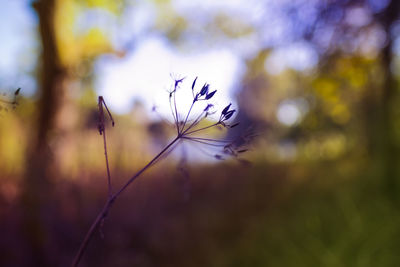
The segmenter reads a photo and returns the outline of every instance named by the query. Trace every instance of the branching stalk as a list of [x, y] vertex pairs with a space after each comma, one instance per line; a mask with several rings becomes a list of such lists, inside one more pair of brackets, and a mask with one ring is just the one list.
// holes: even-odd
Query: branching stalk
[[[208, 92], [209, 85], [205, 84], [200, 92], [195, 95], [193, 92], [194, 99], [192, 104], [186, 115], [181, 118], [186, 118], [182, 123], [182, 128], [180, 122], [176, 99], [176, 92], [179, 84], [184, 79], [175, 80], [174, 90], [170, 92], [169, 100], [170, 102], [170, 107], [177, 132], [176, 137], [166, 146], [151, 160], [141, 169], [130, 178], [117, 190], [113, 194], [111, 177], [107, 149], [104, 109], [105, 108], [114, 127], [114, 121], [110, 112], [102, 96], [98, 97], [99, 119], [99, 123], [98, 128], [100, 135], [103, 135], [103, 142], [107, 173], [108, 195], [107, 200], [103, 207], [91, 225], [82, 242], [71, 266], [77, 267], [88, 245], [96, 230], [101, 227], [116, 199], [143, 173], [153, 165], [163, 156], [165, 156], [172, 151], [179, 140], [184, 140], [216, 147], [227, 147], [230, 141], [196, 137], [190, 135], [219, 125], [226, 126], [223, 122], [229, 119], [236, 110], [229, 110], [231, 103], [222, 111], [219, 121], [208, 126], [192, 130], [208, 115], [208, 108], [213, 105], [209, 104], [191, 124], [188, 123], [193, 106], [200, 100], [209, 100], [215, 94], [216, 90], [212, 92]], [[237, 155], [231, 147], [232, 155]], [[216, 158], [222, 158], [218, 155], [215, 155]], [[192, 86], [193, 90], [196, 79]]]
[[182, 137], [178, 136], [173, 140], [158, 154], [148, 163], [127, 181], [117, 192], [108, 199], [103, 208], [94, 221], [81, 244], [79, 249], [77, 253], [71, 266], [73, 267], [77, 267], [87, 247], [89, 242], [96, 230], [100, 226], [101, 221], [105, 219], [112, 205], [115, 201], [127, 187], [152, 165], [158, 159], [173, 145]]

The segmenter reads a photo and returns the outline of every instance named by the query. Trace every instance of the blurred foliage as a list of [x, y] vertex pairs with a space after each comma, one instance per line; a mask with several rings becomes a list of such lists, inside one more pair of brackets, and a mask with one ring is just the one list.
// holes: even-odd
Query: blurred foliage
[[89, 29], [83, 30], [77, 25], [79, 17], [84, 17], [91, 9], [100, 8], [113, 13], [117, 14], [121, 12], [122, 1], [109, 1], [89, 0], [85, 1], [67, 0], [59, 0], [57, 2], [55, 18], [55, 24], [57, 39], [57, 45], [62, 63], [71, 67], [75, 66], [83, 60], [88, 58], [91, 59], [104, 53], [109, 53], [113, 51], [109, 38], [102, 28], [98, 27], [90, 27]]
[[[197, 12], [180, 12], [175, 9], [173, 1], [148, 1], [144, 3], [155, 10], [155, 18], [146, 33], [159, 33], [176, 47], [230, 47], [245, 61], [245, 71], [236, 92], [241, 125], [233, 130], [230, 135], [240, 134], [252, 126], [258, 135], [246, 157], [252, 161], [252, 166], [241, 165], [236, 162], [202, 163], [195, 161], [188, 165], [189, 172], [179, 172], [178, 156], [159, 165], [146, 178], [138, 181], [114, 208], [104, 227], [105, 240], [96, 236], [82, 266], [399, 266], [400, 260], [397, 251], [400, 233], [397, 226], [400, 220], [398, 191], [400, 130], [398, 52], [398, 23], [400, 8], [396, 1], [387, 1], [386, 7], [379, 1], [300, 1], [275, 2], [269, 6], [279, 17], [263, 18], [258, 22], [227, 10], [191, 10]], [[40, 240], [47, 240], [52, 247], [48, 262], [64, 264], [69, 261], [82, 234], [105, 198], [104, 155], [102, 140], [97, 131], [98, 120], [94, 66], [98, 58], [106, 54], [122, 57], [129, 51], [129, 44], [116, 44], [110, 25], [90, 23], [90, 12], [103, 11], [102, 15], [121, 20], [128, 8], [139, 7], [141, 1], [71, 0], [56, 0], [54, 21], [55, 43], [65, 77], [54, 84], [65, 89], [56, 92], [63, 96], [60, 106], [55, 106], [57, 123], [48, 128], [46, 146], [57, 170], [51, 178], [47, 202], [38, 197], [38, 202], [45, 210], [35, 214], [46, 222], [41, 225], [46, 233]], [[0, 110], [0, 218], [0, 227], [4, 232], [0, 241], [0, 266], [28, 265], [31, 259], [18, 256], [32, 253], [23, 233], [26, 207], [20, 201], [25, 183], [32, 175], [26, 168], [30, 160], [28, 152], [35, 154], [34, 144], [41, 109], [45, 110], [47, 102], [40, 102], [44, 88], [39, 87], [37, 96], [20, 98], [20, 105], [14, 110]], [[116, 127], [107, 126], [108, 150], [113, 180], [118, 185], [145, 163], [164, 146], [171, 134], [163, 121], [153, 121], [140, 103], [136, 102], [129, 114], [115, 115]], [[312, 67], [302, 68], [285, 63], [286, 67], [276, 72], [284, 58], [274, 58], [278, 49], [300, 42], [310, 47], [318, 60]], [[263, 33], [274, 26], [278, 19], [283, 19], [282, 37], [278, 40], [266, 38]], [[258, 40], [253, 53], [240, 53], [248, 47], [242, 40]], [[37, 77], [57, 74], [43, 73], [39, 62], [34, 72]]]

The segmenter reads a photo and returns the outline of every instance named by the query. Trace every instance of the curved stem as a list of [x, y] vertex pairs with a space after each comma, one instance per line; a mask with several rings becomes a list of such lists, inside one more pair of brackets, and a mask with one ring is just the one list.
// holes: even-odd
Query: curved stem
[[117, 197], [136, 179], [139, 176], [147, 169], [159, 158], [174, 144], [181, 138], [181, 135], [179, 135], [172, 141], [147, 164], [133, 176], [120, 188], [114, 196]]
[[106, 164], [107, 174], [108, 192], [108, 198], [110, 199], [112, 196], [112, 192], [111, 177], [109, 165], [107, 149], [106, 136], [106, 132], [104, 128], [103, 133], [103, 137], [104, 151]]
[[108, 213], [111, 206], [114, 202], [125, 189], [137, 178], [145, 171], [170, 148], [183, 136], [179, 135], [173, 140], [160, 152], [148, 163], [127, 181], [117, 192], [108, 199], [105, 205], [92, 224], [80, 246], [80, 247], [72, 263], [71, 267], [77, 267], [87, 247], [89, 242], [93, 235], [95, 230], [98, 228], [101, 221], [105, 219]]
[[95, 230], [97, 229], [101, 221], [105, 218], [112, 203], [115, 199], [116, 198], [110, 198], [106, 203], [105, 205], [92, 224], [87, 233], [84, 239], [81, 244], [79, 249], [75, 257], [71, 266], [74, 267], [78, 266], [79, 263], [87, 247], [89, 242], [93, 235]]

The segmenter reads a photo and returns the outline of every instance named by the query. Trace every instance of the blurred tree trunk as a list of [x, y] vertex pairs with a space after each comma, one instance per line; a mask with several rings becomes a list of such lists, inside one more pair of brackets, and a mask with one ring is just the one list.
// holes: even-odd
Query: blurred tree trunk
[[383, 174], [389, 194], [394, 198], [399, 184], [398, 177], [399, 172], [398, 171], [397, 163], [399, 159], [399, 152], [394, 124], [396, 120], [395, 111], [399, 96], [395, 77], [392, 71], [393, 55], [393, 49], [394, 41], [391, 32], [391, 28], [399, 17], [400, 13], [400, 1], [392, 0], [388, 7], [383, 12], [379, 14], [378, 19], [385, 30], [387, 34], [387, 43], [381, 53], [381, 66], [383, 74], [383, 79], [381, 100], [376, 111], [378, 126], [376, 130], [379, 134], [375, 137], [377, 143], [380, 147], [378, 152], [383, 170]]
[[31, 255], [29, 261], [32, 266], [49, 266], [54, 265], [49, 260], [51, 256], [52, 245], [49, 239], [50, 235], [50, 221], [52, 217], [52, 211], [54, 206], [51, 202], [51, 172], [54, 165], [50, 145], [55, 124], [55, 119], [59, 109], [64, 92], [64, 86], [67, 75], [66, 69], [62, 66], [58, 52], [55, 31], [54, 21], [56, 5], [57, 0], [38, 0], [33, 3], [34, 8], [37, 13], [39, 20], [39, 31], [42, 44], [42, 52], [40, 64], [39, 89], [39, 98], [37, 108], [37, 116], [36, 132], [32, 134], [32, 139], [29, 150], [27, 154], [27, 162], [22, 201], [24, 212], [24, 231]]

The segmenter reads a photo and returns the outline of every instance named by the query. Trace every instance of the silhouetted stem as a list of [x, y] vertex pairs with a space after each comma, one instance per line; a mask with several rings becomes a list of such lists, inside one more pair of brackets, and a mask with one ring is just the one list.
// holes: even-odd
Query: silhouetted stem
[[174, 96], [174, 105], [176, 120], [177, 132], [178, 136], [180, 134], [179, 123], [179, 117], [177, 109], [176, 98], [176, 87], [175, 85], [174, 93], [173, 98]]
[[192, 109], [194, 105], [195, 101], [193, 101], [188, 112], [182, 127], [181, 131], [183, 132], [184, 130], [184, 128], [186, 124]]
[[108, 158], [107, 150], [106, 135], [106, 130], [104, 121], [105, 121], [103, 108], [103, 104], [104, 106], [109, 115], [112, 122], [113, 127], [114, 125], [114, 121], [110, 112], [109, 111], [107, 106], [102, 96], [99, 96], [98, 100], [99, 116], [99, 131], [101, 135], [103, 135], [104, 150], [106, 165], [107, 174], [108, 192], [108, 198], [109, 200], [112, 196], [112, 192], [111, 177]]
[[184, 139], [191, 140], [191, 141], [203, 144], [210, 146], [218, 147], [222, 147], [226, 146], [226, 144], [222, 144], [212, 143], [204, 141], [199, 140], [191, 137], [181, 137]]
[[104, 151], [105, 155], [106, 165], [107, 173], [108, 191], [108, 198], [110, 199], [112, 196], [112, 192], [111, 177], [109, 165], [107, 150], [106, 136], [106, 132], [104, 128], [103, 135]]
[[100, 223], [106, 216], [111, 205], [115, 199], [114, 197], [109, 199], [108, 200], [102, 210], [98, 215], [95, 220], [92, 224], [85, 237], [81, 244], [77, 254], [76, 255], [73, 262], [71, 266], [76, 267], [79, 263], [86, 249], [89, 242], [93, 235], [95, 230], [96, 230]]
[[211, 125], [198, 129], [188, 132], [187, 131], [191, 129], [189, 128], [183, 133], [186, 135], [190, 135], [190, 134], [205, 130], [218, 125], [221, 122], [216, 122], [218, 123], [215, 123]]
[[182, 133], [184, 135], [191, 129], [198, 125], [199, 122], [204, 118], [203, 115], [205, 113], [204, 111], [190, 124], [192, 125], [189, 125], [187, 129], [184, 130], [182, 129], [183, 130]]
[[80, 246], [78, 251], [71, 266], [74, 267], [78, 266], [79, 263], [87, 247], [89, 242], [93, 235], [95, 231], [100, 225], [101, 221], [105, 219], [113, 203], [128, 186], [145, 171], [170, 148], [183, 136], [179, 135], [167, 145], [167, 146], [139, 171], [128, 180], [116, 193], [109, 198], [101, 211], [96, 218], [92, 224]]

